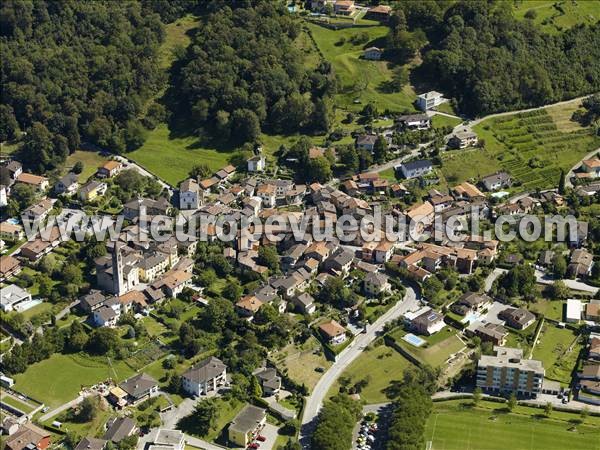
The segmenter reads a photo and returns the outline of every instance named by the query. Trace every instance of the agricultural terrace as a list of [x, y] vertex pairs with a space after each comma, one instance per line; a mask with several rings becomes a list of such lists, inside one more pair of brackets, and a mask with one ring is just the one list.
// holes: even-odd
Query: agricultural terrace
[[594, 129], [578, 127], [572, 128], [566, 127], [565, 122], [553, 111], [554, 116], [560, 125], [560, 130], [552, 115], [542, 108], [531, 112], [499, 117], [486, 120], [474, 127], [474, 130], [485, 143], [485, 148], [454, 152], [445, 152], [442, 171], [449, 182], [459, 182], [469, 179], [478, 180], [485, 176], [500, 170], [508, 171], [516, 181], [522, 184], [521, 190], [552, 187], [558, 183], [561, 169], [567, 172], [589, 152], [600, 146], [600, 138], [594, 135]]
[[14, 389], [40, 401], [52, 408], [58, 406], [76, 398], [81, 388], [92, 385], [110, 378], [119, 382], [130, 376], [135, 372], [122, 361], [111, 360], [104, 357], [95, 358], [82, 354], [65, 355], [61, 354], [53, 354], [49, 359], [30, 365], [25, 372], [14, 377], [16, 382]]
[[434, 402], [434, 408], [428, 420], [424, 436], [430, 450], [503, 450], [507, 449], [522, 450], [542, 449], [547, 450], [600, 450], [600, 423], [597, 417], [588, 417], [583, 425], [578, 423], [579, 415], [554, 411], [550, 418], [542, 418], [542, 410], [518, 405], [510, 414], [502, 404], [482, 400], [477, 407], [472, 407], [470, 400]]
[[537, 359], [542, 361], [546, 372], [545, 377], [552, 380], [558, 381], [564, 384], [569, 384], [571, 380], [571, 373], [577, 362], [579, 354], [583, 348], [578, 334], [567, 328], [559, 328], [546, 321], [542, 327], [538, 340], [533, 350], [533, 359]]
[[368, 348], [353, 361], [336, 381], [329, 392], [329, 396], [335, 395], [339, 392], [342, 382], [349, 388], [358, 383], [365, 384], [359, 392], [361, 399], [368, 404], [382, 403], [390, 400], [393, 395], [393, 382], [401, 382], [403, 371], [413, 364], [392, 348], [385, 345], [380, 345], [374, 348]]
[[595, 23], [600, 20], [600, 1], [596, 0], [586, 0], [582, 1], [568, 0], [564, 1], [548, 0], [527, 0], [523, 1], [515, 2], [515, 7], [514, 14], [516, 18], [525, 20], [527, 14], [534, 17], [531, 20], [545, 32], [551, 34], [556, 34], [580, 24], [585, 24], [590, 25]]
[[393, 73], [389, 63], [385, 61], [370, 61], [361, 59], [364, 49], [373, 46], [384, 47], [384, 40], [390, 28], [384, 26], [358, 26], [336, 30], [326, 28], [318, 24], [307, 23], [308, 28], [324, 58], [331, 63], [340, 81], [340, 92], [336, 97], [336, 105], [345, 109], [360, 110], [366, 103], [373, 103], [380, 110], [389, 109], [393, 111], [414, 110], [413, 103], [416, 99], [416, 95], [411, 86], [407, 85], [399, 92], [390, 91], [389, 83], [392, 79]]

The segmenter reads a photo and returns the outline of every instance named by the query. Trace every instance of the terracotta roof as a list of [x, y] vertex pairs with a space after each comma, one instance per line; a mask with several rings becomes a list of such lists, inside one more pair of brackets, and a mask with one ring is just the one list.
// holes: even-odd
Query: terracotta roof
[[236, 304], [237, 307], [253, 313], [257, 312], [264, 303], [253, 295], [247, 295], [238, 301]]
[[23, 183], [36, 185], [40, 185], [43, 183], [48, 181], [47, 178], [24, 172], [17, 177], [17, 181]]
[[120, 162], [115, 160], [111, 160], [109, 161], [108, 161], [100, 167], [108, 171], [111, 171], [120, 167], [123, 164]]
[[468, 196], [468, 198], [481, 197], [485, 197], [485, 194], [478, 189], [477, 187], [472, 184], [467, 182], [464, 182], [454, 187], [454, 191], [460, 195]]
[[346, 331], [344, 327], [340, 325], [337, 321], [333, 320], [320, 325], [319, 328], [323, 333], [331, 338], [338, 336], [345, 333]]
[[600, 158], [591, 158], [593, 159], [584, 160], [583, 163], [586, 166], [592, 168], [600, 168]]

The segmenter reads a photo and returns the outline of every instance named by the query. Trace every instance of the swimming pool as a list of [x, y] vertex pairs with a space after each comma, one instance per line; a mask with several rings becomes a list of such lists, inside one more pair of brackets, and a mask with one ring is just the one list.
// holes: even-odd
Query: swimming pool
[[5, 221], [13, 225], [19, 225], [19, 220], [16, 218], [10, 218]]
[[465, 323], [472, 323], [479, 319], [479, 314], [477, 313], [470, 313], [460, 322]]
[[409, 333], [402, 337], [402, 339], [414, 346], [419, 347], [425, 344], [426, 341], [419, 337], [411, 333]]

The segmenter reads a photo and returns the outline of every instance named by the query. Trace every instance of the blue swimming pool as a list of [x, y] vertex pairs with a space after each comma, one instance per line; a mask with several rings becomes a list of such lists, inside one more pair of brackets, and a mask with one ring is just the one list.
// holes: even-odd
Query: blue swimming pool
[[426, 341], [419, 337], [411, 333], [409, 333], [402, 337], [402, 339], [414, 346], [419, 347], [425, 344]]
[[19, 220], [16, 218], [10, 218], [5, 221], [13, 225], [19, 225]]

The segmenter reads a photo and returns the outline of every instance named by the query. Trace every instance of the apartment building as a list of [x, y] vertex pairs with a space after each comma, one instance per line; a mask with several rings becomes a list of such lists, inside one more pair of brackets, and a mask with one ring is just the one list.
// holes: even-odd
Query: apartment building
[[513, 393], [519, 396], [530, 397], [536, 397], [541, 392], [545, 372], [541, 361], [523, 358], [523, 351], [519, 349], [506, 347], [494, 346], [495, 356], [482, 355], [478, 363], [476, 385], [485, 391], [492, 393]]

